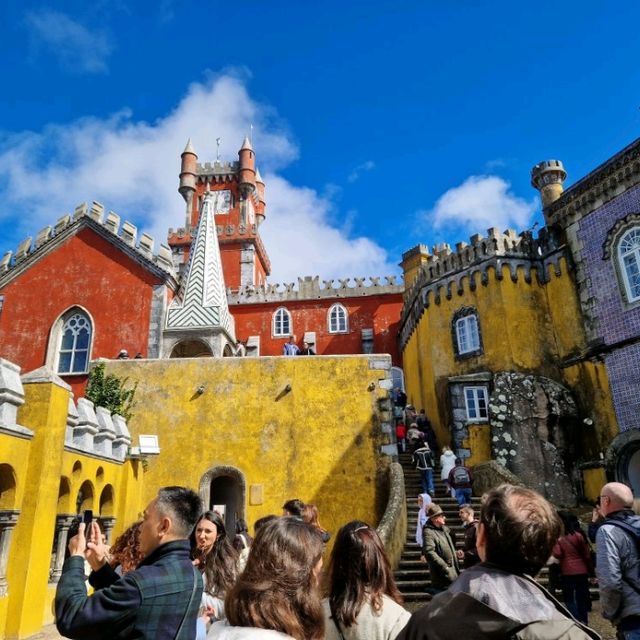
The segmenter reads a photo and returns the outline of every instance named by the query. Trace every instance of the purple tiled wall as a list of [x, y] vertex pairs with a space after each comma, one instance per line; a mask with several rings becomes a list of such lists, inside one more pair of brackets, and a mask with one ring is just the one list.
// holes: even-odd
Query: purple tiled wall
[[582, 258], [586, 274], [591, 281], [589, 293], [596, 301], [592, 310], [594, 318], [597, 322], [597, 337], [602, 337], [607, 345], [640, 335], [640, 305], [630, 309], [626, 308], [615, 269], [615, 254], [603, 261], [603, 245], [609, 231], [617, 221], [630, 213], [640, 213], [640, 185], [629, 190], [581, 220], [578, 235], [584, 246]]
[[640, 344], [636, 344], [614, 351], [605, 358], [614, 404], [620, 430], [624, 431], [633, 428], [640, 428], [640, 366]]
[[[612, 345], [621, 341], [640, 336], [640, 306], [627, 308], [616, 273], [615, 250], [607, 260], [603, 260], [603, 246], [608, 233], [618, 220], [632, 213], [640, 213], [640, 186], [631, 189], [581, 220], [578, 237], [584, 246], [581, 257], [586, 276], [590, 279], [589, 294], [594, 300], [591, 312], [596, 324], [596, 337], [604, 339], [605, 344]], [[640, 344], [634, 344], [614, 350], [605, 357], [614, 406], [621, 431], [640, 427]]]

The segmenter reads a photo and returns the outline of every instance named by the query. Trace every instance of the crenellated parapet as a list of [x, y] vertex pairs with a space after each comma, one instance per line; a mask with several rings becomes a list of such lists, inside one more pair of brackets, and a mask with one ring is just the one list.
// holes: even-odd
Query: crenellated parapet
[[439, 305], [443, 298], [449, 300], [456, 296], [461, 296], [469, 291], [473, 292], [480, 286], [488, 286], [492, 280], [499, 281], [503, 279], [506, 272], [514, 283], [521, 279], [531, 285], [535, 274], [536, 281], [543, 284], [551, 278], [551, 269], [557, 277], [561, 274], [560, 259], [568, 256], [565, 246], [559, 244], [557, 237], [544, 228], [535, 240], [529, 230], [518, 234], [511, 229], [502, 233], [491, 227], [486, 237], [476, 234], [470, 238], [470, 243], [458, 243], [454, 252], [447, 244], [436, 246], [419, 268], [416, 279], [404, 294], [404, 303], [400, 326], [400, 346], [404, 347], [416, 328], [421, 317], [431, 304]]
[[196, 163], [196, 169], [197, 181], [201, 183], [218, 183], [229, 182], [237, 178], [240, 166], [239, 161], [227, 161], [223, 162], [218, 161], [214, 162]]
[[227, 297], [229, 305], [270, 302], [281, 302], [303, 300], [311, 300], [337, 298], [350, 298], [383, 294], [400, 294], [404, 289], [403, 285], [397, 282], [396, 276], [374, 277], [366, 278], [362, 277], [338, 279], [320, 280], [319, 276], [308, 276], [298, 279], [298, 283], [268, 284], [256, 287], [246, 286], [237, 291], [227, 290]]
[[19, 267], [35, 254], [45, 253], [56, 246], [58, 242], [65, 239], [82, 223], [83, 219], [89, 219], [112, 236], [120, 240], [136, 254], [157, 266], [163, 271], [173, 276], [175, 273], [170, 248], [161, 243], [157, 253], [154, 253], [154, 238], [146, 233], [139, 233], [135, 225], [127, 221], [121, 222], [120, 216], [111, 210], [105, 214], [104, 206], [100, 203], [95, 201], [90, 205], [83, 203], [78, 205], [72, 215], [67, 214], [58, 219], [55, 225], [48, 225], [38, 232], [34, 240], [31, 236], [19, 243], [15, 252], [10, 251], [6, 252], [0, 261], [0, 279], [9, 272]]

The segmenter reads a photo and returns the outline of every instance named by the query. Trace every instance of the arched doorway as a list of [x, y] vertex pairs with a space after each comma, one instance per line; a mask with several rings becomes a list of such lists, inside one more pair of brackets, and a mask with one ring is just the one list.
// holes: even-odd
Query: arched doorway
[[212, 357], [212, 352], [209, 346], [200, 340], [184, 340], [175, 345], [171, 351], [170, 358], [191, 358]]
[[619, 434], [612, 442], [606, 454], [606, 464], [608, 472], [618, 481], [627, 484], [632, 488], [634, 496], [640, 496], [640, 429], [631, 429]]
[[225, 524], [230, 537], [235, 534], [235, 524], [237, 519], [246, 517], [244, 509], [246, 492], [246, 483], [243, 475], [236, 467], [226, 466], [219, 466], [211, 469], [205, 473], [200, 482], [200, 493], [205, 509], [215, 510], [223, 515]]

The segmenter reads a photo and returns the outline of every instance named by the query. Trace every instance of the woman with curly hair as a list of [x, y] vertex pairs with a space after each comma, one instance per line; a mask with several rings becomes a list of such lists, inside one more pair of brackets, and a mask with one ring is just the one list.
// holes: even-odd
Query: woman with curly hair
[[203, 575], [204, 589], [201, 606], [209, 613], [211, 618], [220, 619], [224, 617], [224, 597], [235, 581], [238, 573], [238, 563], [239, 557], [227, 535], [223, 519], [216, 511], [206, 511], [199, 519], [191, 535], [191, 551], [192, 559]]
[[326, 624], [326, 640], [394, 640], [406, 625], [411, 615], [401, 606], [402, 598], [396, 585], [391, 567], [377, 532], [363, 521], [351, 521], [339, 530], [331, 556], [327, 573], [328, 589], [328, 598], [323, 601]]
[[136, 569], [144, 557], [140, 550], [139, 541], [142, 521], [137, 521], [127, 529], [116, 539], [109, 552], [109, 562], [112, 568], [120, 575], [124, 575]]
[[281, 638], [300, 640], [324, 640], [324, 622], [318, 582], [322, 564], [323, 542], [319, 531], [296, 517], [281, 517], [267, 523], [259, 529], [253, 542], [245, 569], [225, 598], [226, 621], [214, 622], [206, 638], [220, 640], [263, 640]]

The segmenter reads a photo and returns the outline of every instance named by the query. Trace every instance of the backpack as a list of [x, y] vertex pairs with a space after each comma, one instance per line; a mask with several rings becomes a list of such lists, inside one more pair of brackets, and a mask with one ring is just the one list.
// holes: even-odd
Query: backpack
[[455, 484], [470, 484], [470, 476], [469, 472], [466, 468], [462, 466], [454, 467], [453, 474], [453, 479]]

